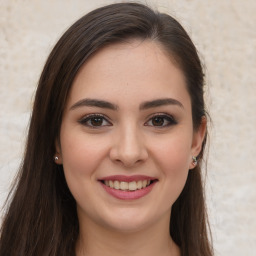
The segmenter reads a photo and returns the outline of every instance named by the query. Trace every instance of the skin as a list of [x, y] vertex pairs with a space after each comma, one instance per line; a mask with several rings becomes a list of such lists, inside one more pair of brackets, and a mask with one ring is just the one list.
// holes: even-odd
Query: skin
[[[190, 96], [187, 91], [184, 77], [182, 72], [165, 53], [159, 44], [149, 41], [132, 41], [128, 43], [110, 45], [100, 50], [84, 64], [74, 80], [63, 117], [60, 135], [60, 145], [56, 144], [56, 153], [59, 158], [58, 163], [63, 164], [65, 176], [71, 192], [76, 200], [80, 229], [80, 234], [77, 246], [77, 255], [141, 255], [180, 255], [179, 250], [170, 237], [169, 232], [169, 223], [171, 212], [171, 207], [180, 194], [185, 184], [189, 170], [194, 168], [192, 161], [192, 156], [197, 156], [200, 152], [206, 125], [204, 120], [197, 131], [193, 130]], [[114, 197], [105, 191], [99, 179], [112, 175], [124, 175], [129, 176], [138, 174], [154, 177], [157, 181], [149, 194], [136, 200], [122, 200]], [[88, 106], [80, 102], [85, 99], [95, 99], [108, 102], [114, 105], [115, 109], [111, 109], [100, 106]], [[144, 103], [166, 98], [176, 100], [163, 105], [145, 107]], [[87, 115], [99, 114], [98, 119]]]

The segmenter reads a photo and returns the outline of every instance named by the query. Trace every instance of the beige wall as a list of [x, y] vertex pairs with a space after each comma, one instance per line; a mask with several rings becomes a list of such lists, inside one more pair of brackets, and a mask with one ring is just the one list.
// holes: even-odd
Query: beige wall
[[[256, 118], [256, 0], [250, 0], [156, 0], [147, 2], [161, 10], [171, 13], [178, 18], [188, 31], [199, 50], [206, 67], [207, 81], [207, 101], [212, 119], [207, 183], [208, 199], [214, 241], [217, 256], [252, 256], [256, 250]], [[10, 184], [21, 158], [28, 119], [31, 109], [32, 100], [38, 78], [48, 53], [57, 39], [67, 27], [79, 17], [90, 10], [103, 4], [114, 2], [103, 0], [38, 0], [0, 0], [0, 205], [2, 205]]]

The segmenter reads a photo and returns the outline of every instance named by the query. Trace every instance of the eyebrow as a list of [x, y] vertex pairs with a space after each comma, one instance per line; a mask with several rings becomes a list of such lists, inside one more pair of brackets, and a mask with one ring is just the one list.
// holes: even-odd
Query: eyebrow
[[158, 99], [150, 101], [145, 102], [140, 105], [140, 110], [145, 110], [151, 108], [163, 106], [168, 105], [174, 105], [178, 106], [182, 108], [184, 108], [184, 107], [181, 102], [175, 99], [171, 98], [165, 98], [161, 99]]
[[[86, 98], [81, 100], [80, 100], [73, 105], [71, 106], [70, 110], [73, 110], [77, 108], [87, 106], [92, 107], [96, 107], [108, 109], [113, 110], [118, 110], [118, 106], [107, 101], [96, 99], [90, 99]], [[161, 99], [158, 99], [150, 101], [143, 102], [140, 106], [139, 108], [140, 110], [144, 110], [152, 108], [157, 107], [168, 105], [174, 105], [184, 108], [184, 107], [182, 104], [182, 103], [175, 99], [169, 98], [165, 98]]]
[[71, 106], [70, 110], [73, 110], [79, 107], [89, 106], [90, 107], [96, 107], [108, 109], [114, 110], [118, 110], [118, 106], [106, 101], [102, 100], [94, 99], [90, 99], [86, 98], [79, 101], [73, 105]]

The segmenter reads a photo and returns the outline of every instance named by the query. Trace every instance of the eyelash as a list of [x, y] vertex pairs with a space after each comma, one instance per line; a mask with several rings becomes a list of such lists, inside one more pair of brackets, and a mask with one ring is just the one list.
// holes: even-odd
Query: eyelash
[[[91, 114], [89, 115], [88, 115], [79, 120], [79, 123], [85, 126], [95, 129], [106, 126], [112, 126], [112, 124], [105, 115], [99, 114]], [[158, 128], [162, 128], [174, 125], [178, 124], [177, 123], [177, 122], [174, 118], [174, 117], [168, 114], [162, 113], [156, 113], [144, 124], [146, 126], [150, 126]], [[163, 123], [159, 125], [153, 125], [153, 119], [155, 118], [160, 118], [160, 122], [161, 120]], [[96, 118], [97, 119], [101, 121], [100, 122], [99, 125], [92, 124], [93, 119], [97, 122]], [[104, 124], [105, 121], [108, 124]], [[152, 124], [148, 124], [151, 122]]]
[[[105, 116], [101, 114], [91, 114], [89, 115], [88, 115], [79, 120], [79, 123], [85, 126], [92, 128], [98, 128], [104, 126], [112, 126], [112, 125], [106, 116]], [[92, 122], [93, 118], [95, 122], [96, 118], [101, 119], [103, 123], [104, 122], [106, 122], [109, 124], [102, 125], [102, 124], [98, 126], [99, 125], [93, 125]]]
[[[152, 126], [158, 128], [164, 128], [169, 126], [176, 125], [177, 123], [177, 122], [173, 116], [165, 113], [157, 113], [155, 114], [151, 117], [150, 118], [145, 124], [145, 126]], [[151, 124], [154, 118], [161, 118], [164, 123], [162, 124], [164, 125], [152, 125], [154, 124], [150, 125], [147, 123], [151, 122]]]

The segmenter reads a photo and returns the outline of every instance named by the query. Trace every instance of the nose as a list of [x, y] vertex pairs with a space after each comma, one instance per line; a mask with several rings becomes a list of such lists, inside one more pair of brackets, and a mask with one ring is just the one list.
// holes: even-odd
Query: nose
[[120, 130], [115, 136], [110, 152], [110, 156], [111, 160], [117, 163], [119, 163], [126, 167], [132, 167], [140, 163], [145, 162], [148, 157], [148, 152], [146, 147], [145, 140], [141, 133], [139, 132], [137, 127], [132, 127], [130, 126]]

